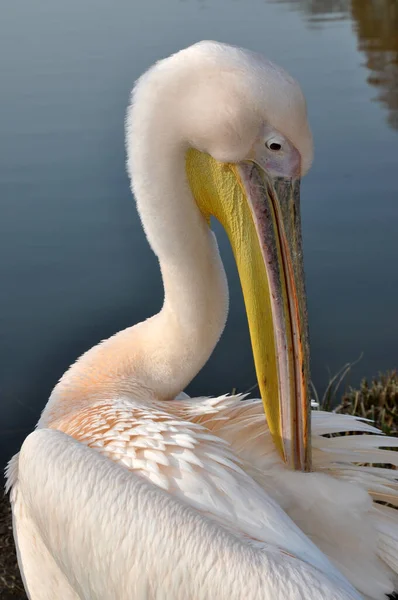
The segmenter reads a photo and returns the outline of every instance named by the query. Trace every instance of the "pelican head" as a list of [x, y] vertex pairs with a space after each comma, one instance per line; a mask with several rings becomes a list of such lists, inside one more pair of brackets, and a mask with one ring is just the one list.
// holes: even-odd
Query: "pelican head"
[[[257, 378], [269, 427], [281, 456], [291, 468], [305, 470], [310, 469], [309, 372], [307, 317], [303, 273], [299, 202], [300, 198], [300, 179], [309, 169], [312, 159], [312, 139], [307, 120], [305, 99], [297, 82], [283, 70], [259, 55], [239, 48], [213, 42], [200, 42], [158, 63], [139, 80], [133, 93], [133, 112], [127, 119], [128, 166], [133, 176], [139, 161], [159, 163], [145, 146], [145, 140], [135, 139], [130, 149], [131, 137], [135, 135], [137, 121], [147, 124], [145, 139], [157, 138], [165, 152], [184, 161], [186, 184], [203, 221], [209, 228], [211, 215], [218, 219], [228, 234], [239, 272], [248, 320]], [[145, 206], [138, 206], [149, 241], [157, 254], [158, 237], [146, 227]], [[150, 119], [144, 108], [150, 103], [153, 108]], [[163, 166], [154, 164], [158, 172]], [[167, 114], [167, 122], [160, 117]]]

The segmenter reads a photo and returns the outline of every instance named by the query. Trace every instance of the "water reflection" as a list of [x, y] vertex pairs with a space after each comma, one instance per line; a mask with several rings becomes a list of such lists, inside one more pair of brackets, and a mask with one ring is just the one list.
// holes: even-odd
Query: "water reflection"
[[341, 20], [349, 17], [350, 5], [350, 0], [274, 0], [277, 2], [287, 4], [296, 9], [304, 13], [307, 17], [310, 23], [321, 22], [327, 20]]
[[388, 108], [389, 112], [388, 120], [391, 127], [398, 130], [398, 4], [396, 0], [373, 0], [366, 2], [362, 0], [352, 0], [352, 6], [351, 10], [359, 43], [359, 49], [366, 54], [366, 65], [371, 71], [367, 81], [379, 90], [377, 99]]
[[276, 0], [277, 2], [288, 4], [293, 8], [299, 9], [306, 15], [310, 23], [319, 23], [332, 20], [351, 18], [358, 41], [359, 50], [365, 54], [367, 67], [371, 72], [368, 78], [368, 83], [379, 89], [376, 98], [389, 110], [388, 122], [391, 127], [398, 130], [398, 0], [344, 0]]

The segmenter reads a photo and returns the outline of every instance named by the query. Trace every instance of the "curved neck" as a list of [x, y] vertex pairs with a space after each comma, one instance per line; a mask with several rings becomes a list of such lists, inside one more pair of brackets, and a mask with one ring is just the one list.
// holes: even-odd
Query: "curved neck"
[[[168, 123], [167, 115], [161, 123], [158, 115], [154, 114], [152, 119], [135, 120], [129, 165], [132, 177], [133, 190], [144, 229], [153, 250], [158, 257], [164, 285], [164, 304], [159, 314], [131, 330], [131, 334], [140, 333], [140, 370], [150, 388], [158, 397], [169, 398], [181, 391], [201, 369], [211, 354], [224, 328], [228, 307], [228, 288], [215, 237], [193, 198], [186, 176], [185, 165], [186, 143], [178, 139], [175, 131]], [[156, 121], [156, 131], [153, 125]]]
[[164, 399], [173, 398], [192, 380], [210, 356], [224, 328], [228, 307], [228, 292], [226, 279], [214, 235], [197, 206], [190, 190], [185, 171], [185, 156], [187, 144], [177, 138], [176, 132], [169, 124], [172, 120], [166, 112], [157, 114], [156, 106], [147, 107], [145, 116], [136, 104], [128, 122], [129, 166], [137, 206], [149, 243], [158, 257], [164, 285], [164, 303], [160, 312], [146, 321], [122, 331], [88, 351], [67, 371], [53, 391], [40, 423], [44, 424], [86, 401], [125, 395], [141, 400], [149, 396]]

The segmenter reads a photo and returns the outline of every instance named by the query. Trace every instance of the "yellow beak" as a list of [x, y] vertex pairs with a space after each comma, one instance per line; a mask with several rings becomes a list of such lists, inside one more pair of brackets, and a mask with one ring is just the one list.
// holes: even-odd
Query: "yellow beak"
[[196, 202], [207, 220], [212, 216], [219, 220], [227, 232], [238, 268], [247, 314], [258, 383], [269, 428], [280, 455], [290, 468], [298, 470], [311, 470], [309, 374], [309, 361], [307, 317], [303, 272], [299, 202], [299, 180], [271, 179], [261, 168], [251, 161], [234, 164], [219, 163], [206, 154], [191, 149], [187, 154], [186, 165], [189, 182]]

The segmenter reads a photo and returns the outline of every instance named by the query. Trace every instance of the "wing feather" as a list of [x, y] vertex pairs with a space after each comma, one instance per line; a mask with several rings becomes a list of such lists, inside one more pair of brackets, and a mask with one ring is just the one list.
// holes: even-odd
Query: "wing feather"
[[[280, 461], [267, 426], [261, 400], [244, 400], [239, 396], [224, 396], [211, 399], [195, 398], [176, 404], [171, 410], [186, 418], [200, 423], [213, 433], [229, 442], [243, 469], [280, 505], [299, 526], [323, 551], [357, 588], [369, 597], [381, 599], [394, 590], [398, 563], [398, 511], [393, 509], [387, 516], [376, 502], [381, 501], [398, 506], [398, 491], [397, 470], [374, 466], [371, 463], [398, 465], [398, 439], [384, 436], [369, 421], [352, 416], [319, 411], [312, 411], [313, 474], [288, 472]], [[349, 432], [361, 435], [330, 437], [324, 435]], [[387, 523], [391, 525], [389, 534]]]
[[[27, 515], [19, 545], [23, 565], [30, 559], [30, 574], [27, 585], [32, 600], [50, 600], [55, 597], [67, 600], [129, 600], [133, 598], [160, 600], [166, 598], [208, 600], [238, 600], [242, 598], [268, 600], [299, 600], [304, 597], [308, 600], [359, 600], [359, 595], [327, 567], [323, 573], [270, 543], [257, 548], [191, 507], [130, 470], [101, 455], [101, 450], [95, 450], [60, 431], [39, 428], [25, 440], [18, 458], [18, 468], [14, 463], [13, 502], [15, 523], [21, 523], [21, 510]], [[49, 564], [42, 560], [45, 548], [58, 570], [57, 588], [49, 575]], [[205, 471], [202, 481], [193, 474], [193, 489], [201, 486], [210, 493]], [[28, 556], [25, 549], [32, 546], [33, 536], [39, 539], [38, 553]], [[308, 553], [318, 561], [310, 543], [306, 544], [305, 539], [301, 543], [305, 559]], [[46, 584], [39, 589], [32, 586], [32, 570]], [[286, 519], [282, 513], [274, 524], [286, 527]], [[275, 512], [271, 501], [271, 520]], [[189, 478], [184, 478], [187, 486]]]
[[[193, 506], [204, 514], [221, 523], [242, 538], [273, 545], [300, 558], [335, 577], [340, 577], [339, 573], [280, 508], [240, 465], [240, 460], [227, 441], [209, 431], [204, 424], [182, 418], [174, 408], [183, 406], [184, 401], [168, 402], [165, 409], [165, 403], [153, 402], [148, 412], [148, 403], [144, 406], [128, 399], [97, 402], [56, 424], [58, 428], [117, 463], [157, 485], [179, 499]], [[205, 419], [220, 405], [211, 398], [204, 408]], [[155, 437], [158, 446], [157, 451], [151, 449]], [[104, 446], [97, 446], [98, 440], [106, 438]], [[225, 396], [223, 405], [227, 406], [230, 401]], [[102, 416], [98, 427], [98, 415]]]

